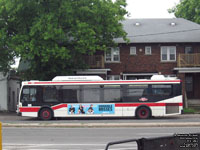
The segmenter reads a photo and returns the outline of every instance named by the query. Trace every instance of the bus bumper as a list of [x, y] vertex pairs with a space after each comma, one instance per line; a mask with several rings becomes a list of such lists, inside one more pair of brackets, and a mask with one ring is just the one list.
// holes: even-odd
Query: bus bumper
[[183, 108], [181, 111], [181, 114], [184, 114]]

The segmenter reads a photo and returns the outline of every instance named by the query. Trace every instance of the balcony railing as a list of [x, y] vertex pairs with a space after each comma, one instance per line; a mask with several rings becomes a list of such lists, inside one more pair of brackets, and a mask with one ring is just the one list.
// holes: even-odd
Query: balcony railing
[[200, 67], [200, 53], [197, 53], [193, 54], [179, 54], [178, 59], [178, 67]]
[[85, 64], [86, 62], [89, 66], [89, 68], [94, 69], [104, 69], [105, 68], [104, 63], [104, 56], [100, 55], [96, 55], [92, 56], [84, 56]]

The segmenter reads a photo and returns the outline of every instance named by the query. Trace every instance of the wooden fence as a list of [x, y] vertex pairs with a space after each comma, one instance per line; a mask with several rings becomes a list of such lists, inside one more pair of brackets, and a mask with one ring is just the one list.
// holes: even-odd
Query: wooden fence
[[200, 53], [196, 53], [194, 54], [179, 54], [178, 59], [178, 67], [199, 67], [200, 65]]

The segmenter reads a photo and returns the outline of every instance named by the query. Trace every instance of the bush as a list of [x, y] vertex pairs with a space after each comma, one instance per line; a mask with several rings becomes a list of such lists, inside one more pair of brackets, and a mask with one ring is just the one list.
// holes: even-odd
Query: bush
[[196, 110], [192, 108], [184, 108], [183, 111], [184, 114], [192, 114], [196, 112]]

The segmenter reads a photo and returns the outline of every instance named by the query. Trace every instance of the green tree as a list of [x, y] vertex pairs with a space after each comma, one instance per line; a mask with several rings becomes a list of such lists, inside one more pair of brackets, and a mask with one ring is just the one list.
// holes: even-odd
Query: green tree
[[[8, 47], [7, 46], [7, 42], [10, 42], [6, 40], [7, 38], [5, 31], [1, 30], [0, 33], [0, 72], [3, 72], [5, 74], [11, 69], [11, 65], [14, 64], [14, 59], [16, 55], [16, 54], [13, 50]], [[0, 23], [1, 25], [1, 21]]]
[[184, 18], [197, 23], [200, 24], [200, 0], [180, 0], [180, 3], [175, 6], [174, 8], [170, 9], [169, 10], [170, 13], [174, 13], [177, 18]]
[[1, 36], [6, 36], [6, 47], [12, 50], [24, 60], [29, 62], [30, 67], [25, 73], [25, 77], [29, 79], [33, 79], [48, 80], [57, 75], [65, 75], [68, 73], [72, 73], [74, 69], [82, 68], [86, 66], [81, 58], [82, 55], [92, 55], [98, 50], [106, 51], [108, 47], [115, 45], [113, 38], [122, 37], [127, 41], [125, 32], [120, 21], [124, 19], [124, 15], [128, 13], [125, 9], [126, 5], [126, 0], [117, 0], [113, 3], [112, 0], [0, 0], [0, 17], [2, 21], [0, 26]]
[[3, 46], [0, 50], [0, 72], [3, 72], [5, 74], [11, 69], [11, 65], [15, 64], [14, 63], [14, 61], [15, 55], [13, 51], [8, 49], [4, 47], [3, 49]]

